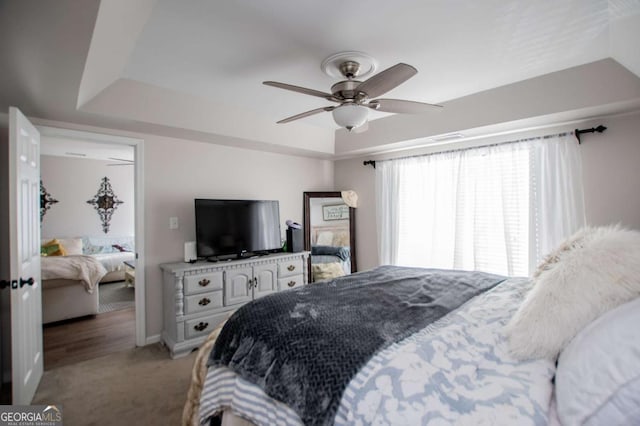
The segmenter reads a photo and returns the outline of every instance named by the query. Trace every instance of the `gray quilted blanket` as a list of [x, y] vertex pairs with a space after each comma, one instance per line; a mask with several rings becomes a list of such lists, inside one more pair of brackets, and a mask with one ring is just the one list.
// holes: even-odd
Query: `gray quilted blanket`
[[230, 318], [220, 334], [210, 355], [209, 365], [225, 365], [247, 380], [262, 388], [267, 395], [290, 406], [306, 425], [324, 425], [332, 423], [344, 390], [351, 379], [375, 353], [427, 326], [463, 304], [470, 299], [502, 282], [506, 278], [486, 273], [383, 266], [373, 270], [354, 274], [326, 282], [314, 284], [264, 297], [242, 307]]

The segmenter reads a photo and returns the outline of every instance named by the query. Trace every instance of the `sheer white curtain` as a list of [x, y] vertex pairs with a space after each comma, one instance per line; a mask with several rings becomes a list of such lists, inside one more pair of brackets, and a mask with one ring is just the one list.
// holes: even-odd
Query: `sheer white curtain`
[[579, 147], [571, 133], [562, 136], [532, 141], [531, 146], [532, 168], [531, 195], [530, 252], [530, 271], [534, 270], [544, 256], [560, 243], [563, 239], [572, 234], [586, 224], [582, 178], [582, 168]]
[[382, 264], [475, 270], [481, 270], [508, 275], [528, 275], [532, 265], [561, 239], [584, 224], [579, 154], [576, 142], [564, 137], [496, 145], [376, 163], [376, 182], [379, 247], [379, 259]]
[[403, 167], [401, 162], [391, 161], [381, 163], [376, 169], [376, 215], [378, 231], [378, 253], [380, 264], [386, 264], [395, 265], [398, 261], [398, 239], [399, 222], [398, 201], [401, 182], [400, 174]]

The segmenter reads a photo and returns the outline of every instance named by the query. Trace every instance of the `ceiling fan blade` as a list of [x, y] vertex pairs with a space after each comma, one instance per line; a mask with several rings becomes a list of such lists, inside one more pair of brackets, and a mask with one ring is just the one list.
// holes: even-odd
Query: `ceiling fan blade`
[[264, 81], [263, 84], [266, 85], [279, 88], [296, 92], [313, 96], [319, 97], [335, 102], [340, 102], [340, 100], [335, 97], [331, 94], [311, 89], [293, 85], [272, 81]]
[[336, 107], [332, 106], [327, 107], [319, 108], [318, 108], [295, 115], [281, 120], [277, 122], [277, 124], [281, 124], [286, 123], [302, 118], [324, 112], [332, 111]]
[[417, 70], [409, 64], [399, 63], [375, 75], [358, 85], [355, 90], [366, 93], [370, 99], [377, 97], [385, 93], [398, 86], [410, 78], [417, 74]]
[[431, 104], [413, 101], [393, 99], [377, 99], [369, 102], [367, 105], [371, 108], [381, 112], [399, 113], [418, 114], [428, 112], [441, 111], [443, 106], [439, 105]]

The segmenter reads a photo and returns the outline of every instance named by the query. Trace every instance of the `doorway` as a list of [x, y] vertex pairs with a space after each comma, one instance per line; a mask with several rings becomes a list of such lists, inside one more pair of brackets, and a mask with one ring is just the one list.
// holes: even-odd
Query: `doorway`
[[[42, 145], [41, 152], [42, 174], [41, 197], [42, 239], [51, 241], [61, 237], [72, 237], [71, 246], [80, 240], [82, 255], [98, 260], [107, 272], [95, 286], [94, 292], [90, 293], [83, 288], [71, 288], [72, 294], [62, 294], [63, 298], [78, 298], [76, 305], [84, 304], [89, 311], [79, 311], [76, 318], [66, 312], [56, 318], [56, 293], [50, 293], [43, 276], [43, 322], [50, 322], [44, 326], [44, 350], [45, 370], [59, 366], [93, 358], [117, 351], [146, 344], [145, 315], [143, 180], [143, 141], [138, 139], [41, 126], [37, 129], [41, 132]], [[76, 191], [59, 183], [81, 181], [82, 191]], [[54, 174], [46, 168], [61, 166]], [[63, 238], [58, 242], [71, 244]]]

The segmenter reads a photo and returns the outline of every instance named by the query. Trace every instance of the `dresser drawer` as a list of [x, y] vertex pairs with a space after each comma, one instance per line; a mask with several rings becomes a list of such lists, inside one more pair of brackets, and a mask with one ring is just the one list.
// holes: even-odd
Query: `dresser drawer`
[[209, 310], [213, 308], [219, 308], [223, 306], [223, 294], [222, 290], [212, 292], [199, 294], [185, 297], [185, 314], [187, 315]]
[[278, 262], [278, 277], [280, 278], [298, 275], [303, 273], [303, 263], [302, 259], [295, 259], [293, 260]]
[[209, 292], [213, 290], [221, 290], [223, 287], [223, 272], [221, 271], [209, 273], [187, 276], [184, 279], [184, 291], [185, 295]]
[[207, 335], [214, 330], [216, 326], [226, 319], [229, 314], [229, 311], [212, 315], [204, 316], [200, 318], [191, 320], [185, 322], [185, 338], [188, 339]]
[[278, 279], [278, 285], [279, 291], [294, 288], [301, 287], [304, 283], [304, 279], [302, 274], [284, 278]]

